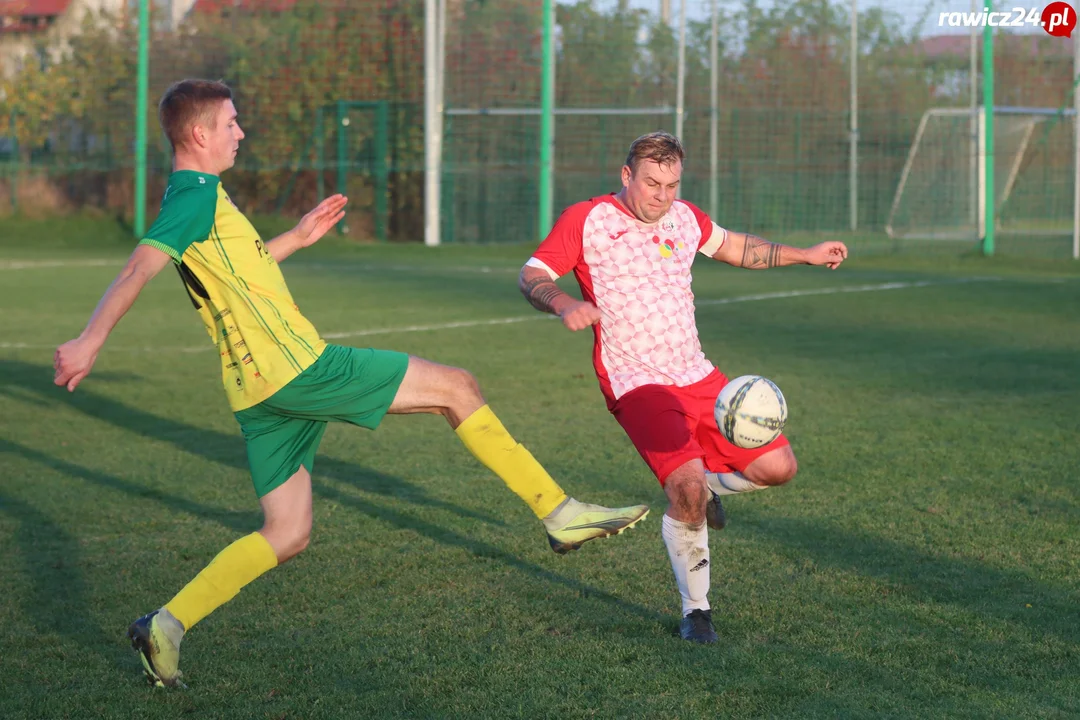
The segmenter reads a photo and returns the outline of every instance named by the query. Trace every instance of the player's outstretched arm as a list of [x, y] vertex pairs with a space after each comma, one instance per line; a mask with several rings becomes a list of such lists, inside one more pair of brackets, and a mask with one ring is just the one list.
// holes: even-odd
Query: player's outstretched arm
[[831, 269], [836, 269], [847, 256], [847, 247], [840, 241], [829, 241], [804, 249], [771, 242], [752, 234], [729, 232], [725, 242], [712, 257], [717, 260], [738, 267], [749, 269], [766, 269], [800, 264], [823, 265]]
[[519, 276], [519, 289], [532, 306], [541, 311], [559, 316], [565, 327], [573, 331], [584, 329], [600, 321], [600, 311], [594, 304], [574, 299], [558, 287], [545, 269], [525, 265]]
[[148, 281], [159, 273], [172, 259], [164, 252], [148, 245], [138, 245], [123, 269], [102, 297], [83, 332], [76, 338], [60, 346], [54, 356], [55, 384], [72, 391], [90, 371], [110, 332], [131, 307]]
[[336, 194], [326, 198], [302, 218], [295, 228], [266, 242], [266, 248], [278, 264], [298, 250], [313, 245], [344, 218], [345, 214], [344, 208], [348, 200], [344, 195]]

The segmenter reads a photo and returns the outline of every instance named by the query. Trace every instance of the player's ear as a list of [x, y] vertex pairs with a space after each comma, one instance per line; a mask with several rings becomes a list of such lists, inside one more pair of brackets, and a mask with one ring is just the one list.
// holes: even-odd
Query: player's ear
[[632, 175], [632, 171], [630, 167], [626, 165], [623, 165], [621, 173], [623, 187], [629, 187], [630, 181]]
[[189, 137], [196, 146], [204, 146], [206, 145], [208, 133], [206, 127], [199, 123], [194, 123], [192, 124]]

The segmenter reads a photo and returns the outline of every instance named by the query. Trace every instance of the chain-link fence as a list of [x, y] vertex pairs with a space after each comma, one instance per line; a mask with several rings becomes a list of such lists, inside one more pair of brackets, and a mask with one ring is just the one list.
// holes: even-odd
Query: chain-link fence
[[[881, 0], [857, 5], [857, 173], [851, 174], [851, 3], [808, 0], [718, 1], [716, 219], [729, 226], [763, 233], [850, 232], [852, 187], [857, 188], [857, 230], [882, 237], [898, 202], [909, 215], [921, 212], [911, 198], [970, 198], [975, 180], [965, 169], [979, 149], [970, 132], [936, 133], [941, 142], [964, 143], [968, 153], [954, 172], [936, 172], [931, 151], [910, 159], [922, 118], [932, 108], [970, 108], [971, 32], [950, 25], [941, 13], [968, 12], [968, 2]], [[424, 151], [424, 0], [194, 0], [154, 4], [150, 62], [151, 104], [169, 83], [184, 77], [219, 77], [233, 85], [246, 136], [236, 168], [225, 178], [232, 195], [251, 214], [296, 214], [337, 188], [351, 195], [349, 236], [404, 241], [423, 239]], [[136, 61], [136, 16], [119, 0], [117, 13], [57, 19], [50, 28], [1, 33], [0, 130], [0, 212], [73, 212], [88, 208], [131, 215]], [[538, 224], [543, 1], [444, 0], [441, 233], [443, 242], [535, 241]], [[554, 211], [582, 198], [615, 190], [628, 144], [641, 133], [660, 128], [674, 131], [678, 94], [679, 0], [583, 0], [556, 4]], [[1016, 162], [1010, 193], [1000, 210], [1004, 226], [1023, 217], [1071, 229], [1073, 181], [1071, 118], [1050, 112], [1036, 124]], [[1072, 105], [1072, 40], [1010, 29], [999, 34], [994, 53], [996, 105], [1056, 109]], [[710, 165], [713, 2], [688, 0], [686, 11], [683, 140], [689, 151], [682, 196], [708, 209], [714, 203]], [[150, 108], [148, 216], [153, 218], [169, 167], [169, 153]], [[1064, 234], [1047, 252], [1067, 253], [1071, 240]], [[897, 198], [907, 166], [909, 197]]]

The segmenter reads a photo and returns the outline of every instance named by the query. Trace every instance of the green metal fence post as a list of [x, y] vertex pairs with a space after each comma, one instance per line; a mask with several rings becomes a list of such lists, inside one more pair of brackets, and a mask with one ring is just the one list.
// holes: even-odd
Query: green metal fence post
[[[440, 199], [441, 203], [440, 216], [440, 242], [445, 244], [454, 242], [454, 220], [453, 216], [454, 206], [454, 182], [453, 165], [444, 159], [442, 167]], [[444, 140], [451, 137], [454, 126], [452, 115], [447, 115], [444, 127]]]
[[[994, 120], [993, 116], [994, 100], [993, 35], [993, 27], [988, 24], [984, 27], [983, 40], [983, 84], [984, 130], [984, 153], [985, 157], [984, 170], [985, 216], [984, 214], [985, 232], [983, 243], [983, 253], [988, 256], [994, 254], [994, 233], [995, 201], [996, 197], [994, 176]], [[987, 11], [992, 10], [992, 0], [986, 0]]]
[[137, 237], [141, 237], [145, 231], [147, 138], [148, 58], [149, 32], [149, 0], [139, 0], [139, 18], [137, 60], [136, 136], [135, 143], [134, 232]]
[[[732, 156], [732, 189], [734, 196], [733, 206], [735, 219], [744, 227], [751, 229], [746, 219], [742, 215], [742, 202], [743, 196], [740, 169], [740, 160], [738, 154]], [[736, 130], [739, 126], [739, 111], [737, 106], [731, 108], [731, 134], [735, 135]], [[732, 137], [728, 147], [740, 147], [738, 137]]]
[[543, 0], [542, 68], [541, 79], [541, 112], [539, 160], [540, 166], [538, 195], [539, 199], [539, 230], [538, 240], [543, 240], [550, 230], [553, 213], [552, 181], [553, 171], [553, 117], [555, 80], [554, 75], [554, 0]]
[[[800, 171], [801, 135], [802, 113], [796, 110], [794, 121], [794, 146], [793, 150], [794, 160], [793, 182], [794, 186], [793, 198], [796, 214], [795, 218], [806, 218], [806, 214], [802, 212], [804, 207], [804, 203], [801, 194]], [[786, 217], [783, 222], [783, 226], [785, 231], [792, 229], [793, 222], [789, 225]], [[810, 229], [818, 229], [814, 227]]]
[[17, 213], [18, 205], [17, 182], [18, 184], [19, 161], [18, 163], [19, 151], [16, 130], [15, 111], [13, 110], [10, 115], [9, 120], [9, 132], [12, 144], [12, 156], [9, 187], [11, 208], [13, 214]]
[[315, 126], [316, 158], [315, 162], [317, 178], [317, 198], [320, 203], [325, 197], [325, 181], [324, 177], [325, 167], [325, 126], [324, 109], [321, 105], [316, 111]]
[[[337, 193], [345, 194], [347, 185], [347, 140], [346, 129], [349, 123], [346, 113], [347, 107], [345, 101], [339, 100], [336, 104], [337, 156], [336, 160], [337, 172]], [[339, 233], [343, 234], [348, 231], [347, 225], [343, 219], [337, 226]]]
[[375, 190], [376, 194], [375, 213], [375, 226], [377, 239], [382, 243], [388, 240], [388, 160], [389, 138], [389, 104], [386, 100], [376, 103], [375, 155]]

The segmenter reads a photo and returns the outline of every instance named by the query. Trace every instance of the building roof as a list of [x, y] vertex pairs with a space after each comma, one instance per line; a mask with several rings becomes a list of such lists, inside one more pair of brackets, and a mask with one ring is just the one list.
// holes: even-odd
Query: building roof
[[71, 4], [71, 0], [0, 0], [0, 16], [21, 16], [54, 17], [62, 14]]
[[17, 34], [27, 34], [45, 31], [59, 15], [64, 14], [72, 0], [0, 0], [0, 35]]

